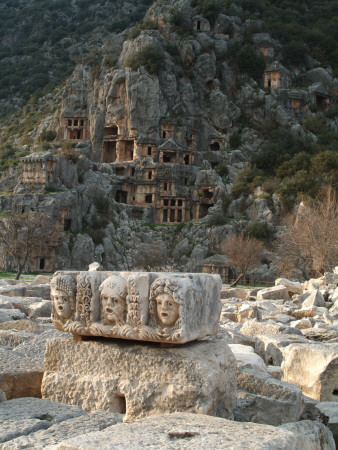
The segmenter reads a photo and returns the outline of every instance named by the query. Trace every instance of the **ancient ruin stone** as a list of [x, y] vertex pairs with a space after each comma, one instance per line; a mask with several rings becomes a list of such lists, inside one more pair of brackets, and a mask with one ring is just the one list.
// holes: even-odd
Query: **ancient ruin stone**
[[[295, 428], [295, 432], [289, 431], [286, 425], [280, 427], [251, 423], [242, 423], [214, 417], [184, 413], [176, 413], [168, 415], [159, 415], [134, 422], [117, 424], [102, 431], [75, 437], [59, 444], [56, 448], [60, 450], [80, 450], [98, 448], [103, 448], [107, 450], [120, 449], [131, 449], [131, 442], [134, 448], [154, 448], [169, 449], [188, 448], [229, 449], [240, 450], [247, 448], [258, 450], [273, 450], [277, 448], [281, 450], [300, 450], [304, 449], [311, 450], [323, 449], [330, 450], [334, 449], [332, 438], [320, 439], [319, 433], [314, 432], [319, 427], [326, 431], [325, 437], [331, 435], [324, 425], [314, 423], [311, 428], [313, 432], [307, 432]], [[321, 447], [322, 441], [325, 446]]]
[[298, 385], [302, 390], [304, 394], [318, 401], [334, 401], [338, 388], [338, 343], [325, 344], [317, 343], [305, 344], [296, 344], [286, 347], [283, 352], [284, 356], [284, 360], [282, 364], [282, 368], [284, 375], [284, 380]]
[[154, 414], [167, 413], [178, 411], [212, 415], [228, 418], [233, 418], [236, 390], [236, 361], [230, 349], [223, 340], [210, 338], [174, 348], [161, 348], [157, 345], [122, 341], [89, 341], [77, 342], [71, 339], [56, 338], [48, 340], [45, 358], [45, 370], [42, 388], [43, 398], [79, 406], [90, 411], [101, 409], [112, 412], [125, 413], [127, 419], [139, 418]]
[[221, 307], [220, 297], [221, 281], [219, 276], [204, 274], [191, 274], [128, 272], [57, 272], [51, 282], [51, 295], [53, 302], [52, 320], [57, 329], [70, 332], [76, 335], [113, 337], [117, 338], [181, 344], [199, 338], [216, 333]]

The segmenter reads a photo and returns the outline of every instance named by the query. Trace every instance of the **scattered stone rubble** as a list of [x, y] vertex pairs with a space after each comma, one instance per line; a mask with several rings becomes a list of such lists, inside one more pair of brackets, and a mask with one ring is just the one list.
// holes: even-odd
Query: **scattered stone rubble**
[[32, 283], [1, 282], [0, 307], [0, 321], [0, 397], [1, 449], [45, 448], [72, 449], [129, 447], [131, 439], [137, 448], [156, 444], [156, 448], [192, 448], [197, 447], [275, 449], [277, 440], [280, 449], [334, 449], [338, 434], [338, 273], [327, 273], [324, 277], [301, 283], [278, 278], [275, 287], [263, 289], [221, 288], [222, 308], [218, 335], [170, 348], [162, 348], [156, 343], [101, 339], [76, 342], [71, 335], [54, 329], [49, 315], [52, 311], [52, 301], [45, 299], [50, 280], [39, 279]]

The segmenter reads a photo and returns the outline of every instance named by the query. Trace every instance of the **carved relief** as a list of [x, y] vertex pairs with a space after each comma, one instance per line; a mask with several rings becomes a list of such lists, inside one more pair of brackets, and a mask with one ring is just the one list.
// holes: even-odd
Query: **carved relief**
[[182, 343], [213, 333], [218, 322], [221, 305], [219, 298], [221, 283], [219, 276], [200, 274], [174, 274], [140, 273], [84, 272], [71, 274], [67, 272], [66, 274], [59, 273], [52, 279], [51, 292], [53, 303], [53, 323], [58, 329], [70, 332], [76, 335], [99, 336], [160, 342]]
[[52, 315], [52, 318], [54, 325], [57, 329], [64, 330], [64, 326], [70, 319], [74, 313], [75, 309], [75, 303], [76, 287], [74, 279], [68, 275], [60, 274], [53, 278], [51, 282]]
[[182, 331], [182, 326], [184, 321], [183, 317], [184, 301], [178, 285], [172, 280], [160, 277], [152, 284], [150, 292], [150, 303], [149, 307], [150, 317], [150, 324], [155, 327], [159, 338], [169, 339], [175, 341], [181, 337]]

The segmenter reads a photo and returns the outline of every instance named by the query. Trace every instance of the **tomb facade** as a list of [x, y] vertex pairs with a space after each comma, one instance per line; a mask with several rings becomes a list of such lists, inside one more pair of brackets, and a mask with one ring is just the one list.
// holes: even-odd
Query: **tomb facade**
[[221, 306], [220, 298], [221, 278], [217, 275], [201, 274], [125, 272], [56, 272], [51, 282], [52, 322], [57, 329], [82, 336], [99, 336], [146, 341], [182, 344], [217, 332], [218, 323]]

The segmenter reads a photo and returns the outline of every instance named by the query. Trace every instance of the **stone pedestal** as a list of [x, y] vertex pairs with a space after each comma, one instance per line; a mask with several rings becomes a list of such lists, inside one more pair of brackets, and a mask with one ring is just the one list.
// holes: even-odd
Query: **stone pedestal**
[[79, 406], [89, 411], [100, 409], [112, 412], [126, 413], [126, 420], [139, 418], [155, 414], [170, 413], [178, 411], [210, 415], [232, 419], [236, 393], [236, 361], [229, 347], [221, 339], [211, 339], [199, 341], [172, 348], [161, 348], [159, 344], [139, 343], [127, 341], [98, 339], [79, 342], [65, 338], [57, 338], [48, 340], [45, 358], [45, 370], [42, 386], [42, 396], [47, 399]]

